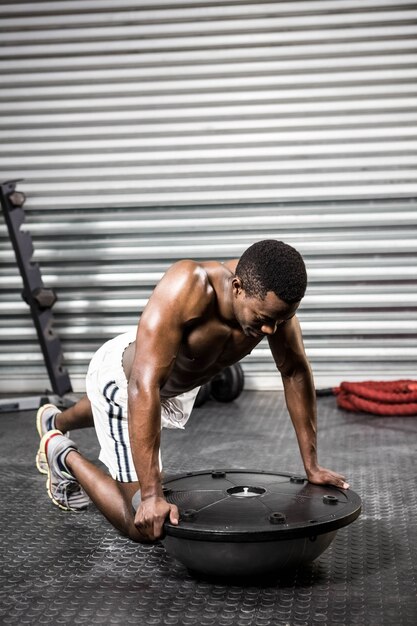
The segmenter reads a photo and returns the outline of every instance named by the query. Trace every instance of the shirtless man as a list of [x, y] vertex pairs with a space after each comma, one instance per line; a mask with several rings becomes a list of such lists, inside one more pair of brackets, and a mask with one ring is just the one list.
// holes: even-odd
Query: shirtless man
[[[52, 405], [41, 406], [37, 415], [37, 429], [42, 438], [37, 457], [38, 470], [48, 474], [47, 489], [52, 501], [61, 508], [72, 511], [85, 508], [90, 498], [110, 522], [125, 535], [136, 541], [152, 541], [162, 536], [164, 520], [168, 517], [173, 525], [179, 522], [178, 508], [164, 499], [161, 482], [160, 443], [161, 427], [183, 427], [189, 416], [199, 388], [225, 367], [243, 359], [266, 336], [277, 367], [282, 377], [288, 410], [294, 427], [308, 480], [316, 484], [331, 484], [341, 488], [349, 487], [342, 475], [319, 466], [316, 447], [316, 406], [313, 379], [304, 349], [300, 327], [295, 314], [306, 288], [306, 270], [301, 256], [292, 246], [273, 240], [265, 240], [252, 245], [239, 259], [224, 263], [210, 262], [178, 261], [168, 270], [154, 290], [142, 315], [136, 333], [127, 333], [105, 343], [91, 360], [86, 383], [87, 395], [72, 407], [62, 412]], [[70, 430], [94, 425], [101, 446], [100, 459], [109, 469], [109, 475], [82, 456], [73, 442], [63, 435]], [[130, 501], [140, 487], [141, 501], [135, 515]]]

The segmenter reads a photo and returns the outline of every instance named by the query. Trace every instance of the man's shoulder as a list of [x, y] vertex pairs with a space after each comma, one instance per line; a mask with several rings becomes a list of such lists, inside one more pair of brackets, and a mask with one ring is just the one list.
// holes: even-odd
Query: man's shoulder
[[174, 263], [166, 272], [165, 277], [169, 279], [170, 282], [174, 281], [183, 287], [187, 287], [188, 286], [194, 288], [199, 284], [203, 287], [208, 283], [209, 279], [207, 268], [204, 263], [200, 263], [190, 259], [183, 259]]
[[231, 271], [226, 269], [226, 265], [218, 261], [197, 261], [189, 259], [184, 259], [176, 262], [168, 269], [165, 275], [171, 280], [182, 281], [194, 287], [198, 284], [203, 288], [209, 286], [212, 282], [220, 277], [225, 272], [227, 273]]
[[212, 283], [210, 276], [211, 271], [206, 262], [201, 263], [190, 259], [183, 259], [173, 264], [164, 275], [154, 292], [158, 297], [162, 297], [168, 301], [175, 301], [176, 306], [182, 306], [188, 309], [204, 309], [209, 303], [214, 295]]
[[201, 269], [203, 264], [199, 262], [192, 259], [185, 258], [177, 261], [171, 265], [168, 271], [171, 272], [179, 272], [188, 273], [192, 274]]
[[176, 302], [188, 312], [193, 318], [205, 316], [210, 312], [214, 314], [213, 307], [217, 307], [224, 297], [225, 292], [228, 282], [233, 275], [233, 271], [224, 263], [217, 261], [196, 261], [188, 259], [184, 259], [173, 264], [164, 277], [164, 284], [172, 296], [175, 292]]
[[223, 265], [225, 267], [233, 273], [235, 273], [239, 260], [238, 258], [234, 258], [236, 259], [231, 259], [229, 260], [224, 262]]

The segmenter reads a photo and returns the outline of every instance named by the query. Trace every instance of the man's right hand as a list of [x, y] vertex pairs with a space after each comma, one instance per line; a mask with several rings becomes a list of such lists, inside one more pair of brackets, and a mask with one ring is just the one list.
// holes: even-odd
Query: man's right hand
[[151, 496], [142, 501], [136, 512], [134, 524], [145, 541], [154, 541], [163, 536], [163, 524], [168, 516], [171, 523], [175, 525], [179, 524], [179, 512], [177, 506], [169, 503], [162, 497], [158, 496]]

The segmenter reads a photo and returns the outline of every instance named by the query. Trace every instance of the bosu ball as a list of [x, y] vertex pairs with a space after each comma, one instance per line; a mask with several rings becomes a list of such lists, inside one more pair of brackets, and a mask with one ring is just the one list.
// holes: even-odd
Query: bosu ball
[[[168, 502], [178, 506], [180, 513], [180, 521], [178, 526], [165, 522], [163, 543], [167, 551], [192, 571], [218, 576], [251, 576], [265, 574], [313, 561], [328, 547], [335, 537], [338, 529], [350, 524], [359, 516], [361, 509], [361, 499], [355, 492], [334, 487], [313, 485], [303, 477], [288, 474], [251, 470], [227, 469], [192, 472], [164, 480], [164, 494]], [[137, 493], [132, 502], [136, 510], [140, 497]]]

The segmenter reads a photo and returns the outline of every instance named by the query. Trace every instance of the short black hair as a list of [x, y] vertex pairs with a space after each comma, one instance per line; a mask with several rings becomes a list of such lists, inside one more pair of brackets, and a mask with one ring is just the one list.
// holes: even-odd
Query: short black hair
[[307, 274], [304, 262], [300, 253], [291, 246], [280, 241], [274, 240], [262, 240], [249, 247], [242, 255], [236, 268], [236, 275], [241, 281], [243, 289], [248, 296], [264, 299], [269, 291], [274, 292], [280, 299], [289, 304], [295, 303], [301, 300], [305, 293], [307, 285]]

